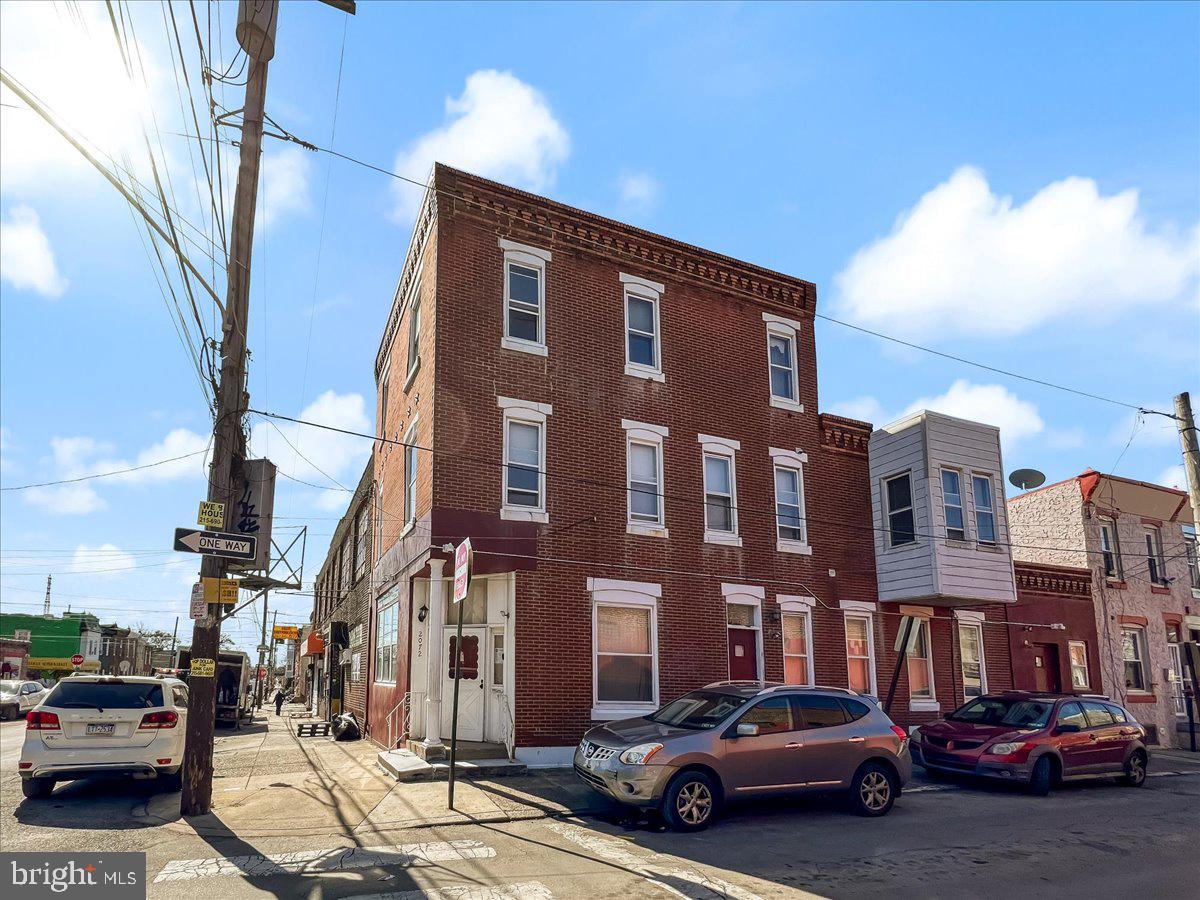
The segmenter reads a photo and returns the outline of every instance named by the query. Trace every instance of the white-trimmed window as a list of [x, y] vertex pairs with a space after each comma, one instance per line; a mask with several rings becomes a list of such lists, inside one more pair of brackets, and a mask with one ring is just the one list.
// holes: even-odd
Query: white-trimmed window
[[363, 501], [356, 515], [355, 530], [355, 578], [362, 577], [365, 573], [369, 561], [370, 529], [370, 522], [369, 518], [370, 506], [369, 501]]
[[545, 482], [546, 423], [553, 407], [546, 404], [501, 397], [496, 401], [503, 412], [503, 472], [501, 518], [544, 523], [548, 521]]
[[405, 481], [404, 496], [404, 520], [406, 529], [415, 521], [416, 515], [417, 476], [418, 468], [418, 451], [415, 446], [416, 438], [416, 422], [414, 422], [405, 433], [404, 442], [404, 477]]
[[811, 554], [811, 548], [808, 542], [803, 473], [803, 466], [807, 461], [807, 455], [801, 451], [770, 448], [773, 465], [777, 536], [777, 551], [784, 552]]
[[960, 472], [952, 469], [942, 469], [941, 474], [943, 501], [947, 540], [965, 541], [966, 535]]
[[973, 474], [972, 479], [974, 494], [974, 513], [976, 538], [979, 543], [992, 544], [996, 543], [995, 512], [994, 508], [991, 477]]
[[850, 601], [841, 601], [845, 619], [846, 652], [848, 675], [848, 687], [861, 693], [876, 694], [875, 654], [873, 636], [873, 617], [874, 605], [866, 602]]
[[414, 299], [410, 315], [407, 348], [407, 366], [406, 381], [410, 382], [419, 365], [420, 359], [419, 355], [421, 327], [421, 305], [418, 297]]
[[1090, 686], [1090, 680], [1088, 668], [1087, 644], [1082, 641], [1068, 641], [1068, 650], [1072, 686], [1072, 690], [1087, 690]]
[[377, 608], [375, 661], [374, 682], [396, 683], [396, 654], [398, 635], [398, 592], [393, 591], [379, 598]]
[[504, 329], [501, 343], [503, 347], [546, 356], [547, 352], [545, 333], [545, 296], [546, 268], [552, 256], [550, 252], [500, 238], [499, 245], [504, 252]]
[[378, 419], [379, 423], [379, 437], [387, 439], [387, 423], [389, 404], [390, 382], [390, 358], [385, 364], [380, 380], [379, 394], [380, 398], [380, 407]]
[[799, 400], [798, 367], [798, 336], [802, 323], [763, 312], [763, 318], [767, 328], [767, 345], [770, 404], [775, 407], [802, 412], [803, 408]]
[[622, 427], [626, 433], [628, 500], [627, 509], [627, 532], [667, 538], [663, 497], [663, 439], [669, 435], [666, 427], [622, 419]]
[[1102, 566], [1106, 578], [1116, 580], [1123, 580], [1123, 566], [1115, 521], [1111, 519], [1101, 519], [1100, 526], [1100, 539]]
[[587, 587], [592, 599], [593, 665], [594, 700], [592, 719], [609, 720], [641, 715], [658, 708], [657, 602], [661, 595], [661, 585], [606, 579], [588, 579]]
[[741, 546], [741, 539], [738, 533], [735, 454], [741, 447], [737, 441], [702, 434], [697, 437], [702, 447], [702, 457], [705, 498], [705, 541], [710, 542]]
[[932, 646], [929, 617], [915, 617], [909, 647], [905, 660], [909, 686], [910, 710], [924, 710], [936, 704], [936, 696], [932, 655]]
[[812, 613], [813, 598], [780, 595], [776, 598], [781, 608], [782, 645], [784, 668], [784, 682], [788, 684], [811, 685], [815, 683], [813, 656]]
[[1130, 692], [1148, 692], [1145, 665], [1145, 647], [1144, 628], [1126, 626], [1121, 629], [1125, 687]]
[[619, 278], [624, 287], [626, 374], [658, 381], [665, 381], [661, 357], [660, 302], [665, 289], [663, 284], [621, 272]]
[[1160, 527], [1148, 527], [1144, 533], [1144, 537], [1146, 556], [1146, 570], [1151, 583], [1157, 585], [1163, 585], [1167, 583], [1163, 553]]
[[1185, 524], [1181, 526], [1182, 538], [1184, 545], [1184, 553], [1188, 569], [1190, 585], [1194, 591], [1200, 588], [1200, 554], [1198, 554], [1197, 533], [1195, 526]]
[[984, 652], [983, 624], [985, 620], [983, 613], [970, 610], [956, 610], [959, 647], [964, 699], [968, 700], [987, 694], [987, 679]]
[[888, 524], [888, 540], [890, 548], [916, 543], [911, 473], [905, 472], [883, 480], [884, 501], [886, 505]]

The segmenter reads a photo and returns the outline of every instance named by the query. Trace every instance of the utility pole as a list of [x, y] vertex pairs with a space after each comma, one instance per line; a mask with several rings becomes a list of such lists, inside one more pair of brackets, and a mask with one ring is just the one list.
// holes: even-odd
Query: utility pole
[[50, 617], [51, 611], [51, 596], [52, 574], [47, 575], [46, 589], [43, 613], [44, 617]]
[[265, 670], [265, 648], [267, 644], [267, 629], [268, 599], [269, 591], [263, 590], [264, 607], [263, 611], [261, 636], [258, 655], [258, 665], [256, 673], [256, 708], [261, 709], [264, 697], [264, 690], [262, 674]]
[[275, 626], [277, 622], [278, 610], [273, 613], [272, 624], [272, 639], [270, 645], [270, 668], [268, 675], [272, 680], [273, 685], [275, 676], [275, 651], [276, 643], [273, 636]]
[[[248, 310], [253, 233], [258, 188], [268, 63], [274, 55], [279, 0], [240, 0], [236, 36], [249, 61], [242, 120], [239, 165], [227, 269], [227, 295], [222, 320], [221, 363], [214, 428], [208, 499], [225, 505], [225, 531], [233, 520], [237, 492], [235, 480], [245, 444], [241, 423], [244, 407]], [[181, 815], [203, 815], [211, 810], [213, 744], [215, 723], [216, 677], [189, 678], [190, 697], [183, 770]], [[221, 605], [211, 604], [206, 618], [195, 621], [190, 658], [215, 660], [219, 657]], [[205, 556], [201, 564], [201, 577], [224, 579], [228, 566], [222, 557]]]
[[[1175, 415], [1179, 431], [1185, 474], [1192, 513], [1194, 536], [1200, 529], [1200, 443], [1188, 392], [1183, 392], [1174, 398]], [[1190, 692], [1184, 685], [1184, 699], [1188, 720], [1190, 743], [1193, 752], [1197, 749], [1196, 718], [1195, 707], [1200, 704], [1200, 674], [1197, 670], [1196, 659], [1200, 655], [1185, 644], [1181, 648], [1182, 661], [1187, 668], [1190, 682]], [[1200, 551], [1200, 539], [1193, 538], [1198, 546], [1193, 549], [1193, 555]], [[1196, 572], [1189, 572], [1189, 578], [1195, 577]]]
[[176, 616], [173, 630], [170, 651], [172, 661], [173, 660], [176, 646], [178, 632], [179, 618], [180, 617]]

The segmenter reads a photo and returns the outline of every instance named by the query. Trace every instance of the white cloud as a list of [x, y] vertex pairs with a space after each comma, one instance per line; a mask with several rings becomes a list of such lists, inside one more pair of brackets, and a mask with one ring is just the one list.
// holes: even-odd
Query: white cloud
[[54, 515], [83, 515], [103, 509], [107, 506], [104, 501], [89, 484], [85, 483], [72, 484], [40, 488], [32, 488], [22, 492], [25, 501], [37, 508]]
[[1109, 435], [1110, 443], [1121, 446], [1129, 442], [1132, 434], [1138, 444], [1161, 447], [1179, 445], [1179, 433], [1175, 421], [1161, 416], [1141, 414], [1133, 412], [1119, 419]]
[[1012, 335], [1056, 319], [1076, 316], [1089, 318], [1177, 300], [1194, 286], [1198, 265], [1197, 231], [1183, 235], [1168, 229], [1150, 233], [1139, 213], [1137, 191], [1129, 190], [1103, 197], [1093, 179], [1073, 176], [1047, 185], [1022, 205], [993, 193], [982, 171], [963, 166], [899, 217], [890, 234], [861, 249], [835, 279], [839, 305], [845, 315], [868, 325], [911, 335], [958, 333]]
[[[541, 93], [512, 74], [491, 69], [477, 71], [468, 76], [462, 96], [445, 99], [446, 123], [418, 138], [396, 157], [395, 172], [410, 179], [425, 180], [434, 162], [441, 162], [481, 175], [535, 191], [543, 191], [553, 184], [559, 167], [571, 152], [568, 132], [555, 117]], [[397, 218], [408, 219], [420, 204], [421, 191], [409, 183], [396, 183]]]
[[1183, 464], [1179, 464], [1166, 468], [1158, 477], [1155, 483], [1169, 487], [1173, 487], [1182, 490], [1187, 490], [1187, 482]]
[[44, 296], [54, 298], [61, 296], [69, 283], [58, 271], [50, 244], [40, 225], [40, 220], [35, 210], [25, 205], [20, 205], [11, 209], [9, 217], [0, 222], [0, 278], [19, 290], [31, 290]]
[[627, 211], [636, 212], [647, 212], [654, 208], [661, 193], [661, 185], [653, 176], [646, 172], [625, 172], [618, 177], [618, 185], [620, 206]]
[[313, 165], [310, 152], [294, 146], [288, 146], [274, 153], [264, 154], [261, 172], [263, 195], [258, 211], [257, 221], [263, 225], [270, 225], [288, 216], [308, 213], [311, 209], [310, 187]]
[[121, 571], [136, 568], [135, 558], [112, 543], [105, 543], [95, 548], [90, 548], [83, 543], [78, 546], [67, 569], [69, 572], [102, 575], [112, 575]]
[[190, 477], [204, 477], [208, 467], [209, 455], [197, 455], [208, 448], [211, 439], [184, 428], [176, 428], [169, 432], [163, 440], [139, 452], [132, 464], [119, 461], [106, 461], [96, 465], [107, 467], [99, 470], [106, 471], [143, 466], [166, 459], [174, 459], [172, 462], [114, 476], [118, 480], [133, 483], [161, 482]]
[[832, 404], [828, 410], [835, 414], [877, 425], [884, 424], [889, 420], [879, 400], [872, 396], [860, 396], [860, 397]]
[[1057, 450], [1077, 449], [1083, 447], [1085, 443], [1085, 431], [1079, 427], [1069, 427], [1067, 428], [1052, 428], [1047, 430], [1045, 440], [1047, 447]]
[[1001, 385], [978, 385], [959, 378], [943, 395], [921, 398], [910, 404], [900, 418], [922, 409], [926, 409], [977, 422], [998, 426], [1002, 443], [1006, 449], [1026, 438], [1041, 433], [1045, 427], [1035, 404], [1022, 400]]
[[[371, 440], [323, 429], [291, 423], [260, 421], [252, 428], [250, 442], [254, 453], [268, 456], [282, 473], [321, 485], [329, 485], [329, 477], [335, 478], [348, 488], [354, 488], [371, 448]], [[340, 395], [331, 390], [322, 394], [301, 412], [299, 419], [367, 434], [371, 433], [371, 422], [367, 415], [363, 396], [357, 393]], [[340, 492], [325, 492], [336, 496], [343, 507], [349, 495]]]

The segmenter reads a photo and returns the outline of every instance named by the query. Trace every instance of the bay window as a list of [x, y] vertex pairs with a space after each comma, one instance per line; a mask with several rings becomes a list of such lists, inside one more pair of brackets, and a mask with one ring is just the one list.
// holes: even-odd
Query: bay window
[[961, 487], [961, 477], [958, 471], [947, 469], [942, 469], [942, 484], [943, 504], [947, 536], [948, 540], [965, 541], [966, 534]]
[[991, 544], [996, 542], [995, 513], [992, 492], [992, 483], [990, 477], [977, 475], [972, 477], [974, 492], [976, 538], [978, 542]]
[[915, 543], [915, 521], [913, 503], [911, 473], [906, 472], [884, 480], [884, 497], [886, 505], [888, 524], [888, 538], [890, 547], [897, 547]]

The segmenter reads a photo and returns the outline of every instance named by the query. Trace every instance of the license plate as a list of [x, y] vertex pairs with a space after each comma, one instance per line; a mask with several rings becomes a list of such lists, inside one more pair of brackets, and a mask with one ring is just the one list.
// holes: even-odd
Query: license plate
[[86, 725], [86, 735], [113, 735], [115, 726], [112, 724], [99, 724], [94, 723]]

